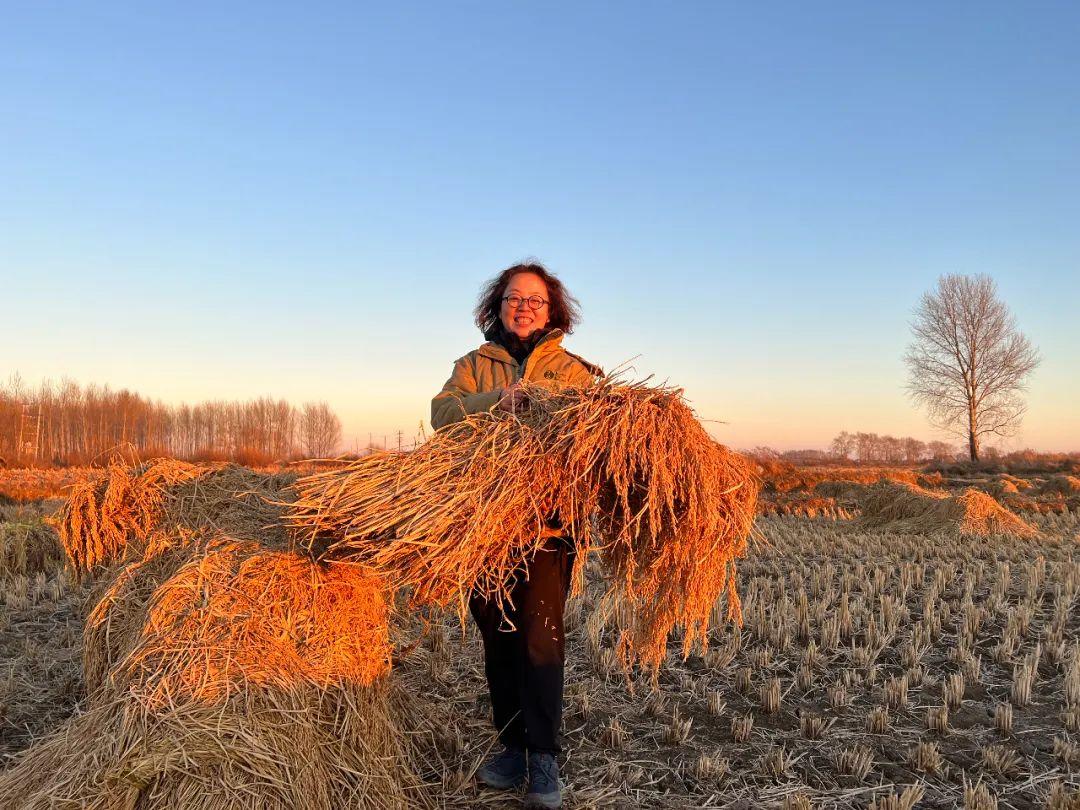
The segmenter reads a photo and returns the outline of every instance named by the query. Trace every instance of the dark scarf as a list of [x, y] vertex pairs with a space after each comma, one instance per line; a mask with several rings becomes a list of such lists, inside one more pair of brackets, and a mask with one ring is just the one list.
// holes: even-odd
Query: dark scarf
[[539, 341], [553, 330], [551, 328], [537, 329], [524, 339], [507, 330], [500, 320], [494, 327], [485, 334], [485, 338], [502, 346], [521, 365], [535, 347]]

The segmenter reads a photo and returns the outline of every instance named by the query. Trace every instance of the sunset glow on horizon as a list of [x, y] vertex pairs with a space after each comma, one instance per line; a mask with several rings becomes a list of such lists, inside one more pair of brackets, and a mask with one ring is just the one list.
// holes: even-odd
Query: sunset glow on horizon
[[918, 298], [944, 273], [988, 274], [1044, 360], [1031, 379], [1023, 427], [1014, 438], [988, 441], [1004, 450], [1080, 451], [1080, 230], [1080, 118], [1076, 7], [870, 7], [854, 3], [823, 10], [792, 4], [765, 12], [701, 5], [620, 13], [603, 6], [491, 6], [480, 16], [441, 6], [361, 11], [347, 3], [313, 12], [251, 5], [136, 13], [121, 3], [56, 11], [28, 4], [10, 10], [0, 43], [4, 107], [13, 112], [0, 137], [0, 271], [6, 298], [2, 376], [107, 384], [170, 403], [272, 396], [298, 403], [323, 399], [342, 417], [345, 450], [428, 431], [429, 403], [459, 357], [483, 342], [470, 316], [481, 284], [512, 263], [534, 256], [559, 275], [581, 302], [585, 321], [564, 345], [600, 366], [680, 386], [716, 438], [735, 447], [822, 448], [841, 430], [944, 439], [906, 396], [903, 355]]

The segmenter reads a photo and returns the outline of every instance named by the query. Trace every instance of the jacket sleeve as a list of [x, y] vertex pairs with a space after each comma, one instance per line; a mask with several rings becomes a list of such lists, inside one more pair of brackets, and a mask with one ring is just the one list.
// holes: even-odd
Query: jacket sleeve
[[502, 394], [501, 390], [478, 393], [475, 377], [468, 356], [456, 360], [451, 376], [433, 399], [431, 405], [431, 424], [435, 430], [462, 419], [468, 414], [488, 411], [497, 404]]
[[598, 377], [595, 373], [582, 363], [578, 362], [571, 366], [571, 371], [569, 376], [568, 385], [575, 387], [587, 387], [596, 383]]
[[575, 354], [566, 352], [575, 362], [570, 365], [567, 385], [575, 387], [587, 387], [596, 383], [599, 379], [604, 377], [603, 370]]

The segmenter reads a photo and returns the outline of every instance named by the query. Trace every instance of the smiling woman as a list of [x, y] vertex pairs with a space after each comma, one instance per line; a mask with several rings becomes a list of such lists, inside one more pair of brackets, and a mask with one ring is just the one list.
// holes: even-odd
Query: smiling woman
[[463, 418], [467, 414], [499, 409], [511, 411], [524, 404], [520, 383], [527, 380], [558, 386], [581, 386], [590, 384], [603, 370], [563, 348], [560, 343], [564, 335], [571, 333], [581, 318], [577, 302], [557, 277], [541, 264], [534, 262], [510, 266], [484, 286], [474, 313], [475, 321], [487, 340], [482, 346], [457, 360], [450, 378], [432, 401], [431, 422], [435, 430]]
[[[551, 533], [541, 551], [509, 583], [509, 608], [474, 592], [469, 607], [483, 637], [486, 675], [492, 702], [493, 722], [505, 749], [477, 771], [478, 780], [497, 789], [513, 788], [528, 779], [527, 807], [561, 807], [557, 759], [562, 712], [564, 661], [563, 607], [569, 590], [575, 552], [574, 538], [563, 536], [557, 515], [550, 515], [547, 524]], [[437, 429], [462, 419], [468, 414], [498, 409], [511, 411], [529, 406], [522, 381], [538, 382], [551, 387], [590, 386], [603, 371], [561, 347], [561, 340], [580, 320], [577, 303], [557, 277], [537, 262], [510, 266], [483, 287], [474, 318], [488, 342], [456, 361], [452, 374], [432, 403], [432, 425]]]

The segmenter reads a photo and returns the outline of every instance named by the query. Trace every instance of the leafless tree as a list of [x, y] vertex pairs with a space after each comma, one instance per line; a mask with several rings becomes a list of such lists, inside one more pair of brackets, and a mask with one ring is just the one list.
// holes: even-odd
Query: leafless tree
[[938, 440], [932, 440], [927, 445], [927, 451], [931, 459], [935, 461], [942, 461], [953, 460], [957, 453], [956, 449], [952, 444]]
[[325, 402], [305, 403], [301, 414], [300, 427], [301, 438], [306, 454], [313, 458], [326, 458], [336, 452], [341, 440], [341, 421]]
[[312, 404], [301, 410], [287, 402], [266, 397], [245, 402], [212, 401], [195, 404], [165, 405], [127, 390], [113, 391], [106, 386], [81, 386], [68, 379], [55, 384], [46, 380], [34, 390], [15, 376], [0, 385], [0, 456], [11, 463], [40, 464], [100, 463], [109, 459], [114, 450], [130, 448], [141, 459], [162, 455], [199, 460], [233, 460], [254, 466], [298, 456], [301, 441], [321, 457], [334, 453], [340, 442], [341, 423], [326, 403]]
[[901, 440], [903, 448], [903, 457], [905, 462], [912, 464], [916, 463], [925, 457], [927, 452], [927, 444], [920, 440], [910, 437], [906, 437]]
[[915, 401], [926, 407], [932, 424], [966, 438], [971, 461], [978, 461], [980, 440], [987, 435], [1010, 436], [1018, 426], [1026, 407], [1022, 396], [1027, 378], [1040, 362], [1038, 351], [1018, 329], [1006, 304], [998, 299], [995, 282], [987, 276], [946, 275], [939, 278], [937, 288], [924, 294], [917, 307], [911, 327], [913, 338], [905, 357], [910, 372], [908, 389]]
[[854, 451], [856, 446], [856, 437], [846, 431], [842, 431], [833, 440], [830, 446], [833, 453], [836, 457], [844, 460], [848, 459]]

